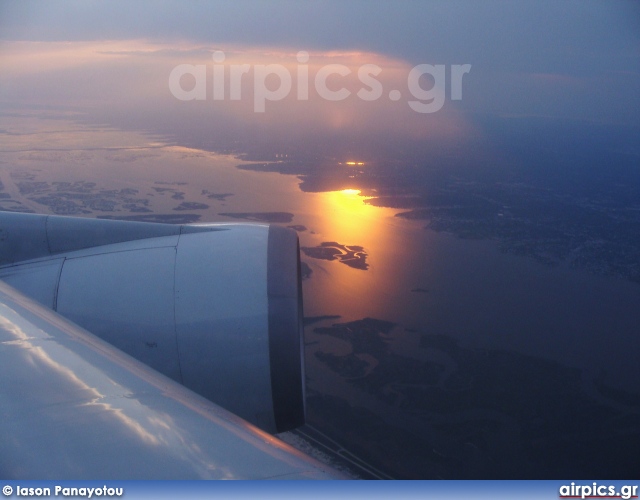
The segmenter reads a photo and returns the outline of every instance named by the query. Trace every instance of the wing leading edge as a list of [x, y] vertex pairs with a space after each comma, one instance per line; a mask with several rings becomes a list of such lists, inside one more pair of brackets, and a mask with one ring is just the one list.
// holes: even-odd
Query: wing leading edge
[[342, 478], [339, 473], [294, 449], [108, 344], [0, 281], [0, 400], [2, 416], [0, 420], [0, 476], [7, 478], [46, 479], [318, 479]]

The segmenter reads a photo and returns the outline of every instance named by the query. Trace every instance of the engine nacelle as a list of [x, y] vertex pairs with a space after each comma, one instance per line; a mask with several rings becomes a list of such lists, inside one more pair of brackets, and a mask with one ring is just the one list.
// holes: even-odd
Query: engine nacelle
[[0, 217], [0, 279], [155, 369], [268, 432], [280, 432], [304, 424], [304, 363], [302, 333], [302, 302], [297, 234], [293, 231], [276, 226], [231, 224], [184, 226], [4, 213]]

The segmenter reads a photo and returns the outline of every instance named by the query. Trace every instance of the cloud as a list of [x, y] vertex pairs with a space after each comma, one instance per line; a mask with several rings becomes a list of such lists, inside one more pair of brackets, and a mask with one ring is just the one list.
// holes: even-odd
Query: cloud
[[[311, 51], [300, 63], [298, 52], [276, 47], [257, 47], [217, 44], [210, 47], [188, 43], [171, 44], [137, 40], [117, 40], [100, 42], [7, 42], [0, 84], [3, 101], [26, 106], [56, 106], [83, 110], [88, 119], [176, 135], [185, 134], [193, 138], [236, 133], [239, 139], [249, 142], [270, 140], [277, 144], [297, 142], [301, 144], [330, 141], [337, 136], [347, 141], [374, 143], [379, 137], [435, 141], [460, 141], [472, 131], [447, 96], [449, 83], [443, 66], [441, 82], [426, 74], [415, 80], [418, 90], [412, 89], [408, 79], [413, 67], [406, 61], [364, 51]], [[184, 101], [173, 95], [169, 87], [170, 74], [181, 65], [201, 69], [202, 98]], [[223, 92], [214, 99], [214, 65], [225, 80]], [[432, 113], [415, 112], [410, 102], [425, 105], [436, 101], [441, 107]], [[188, 74], [176, 83], [180, 91], [188, 96], [195, 76]], [[225, 46], [224, 62], [216, 63], [211, 56]], [[389, 96], [393, 91], [400, 99], [392, 100]]]

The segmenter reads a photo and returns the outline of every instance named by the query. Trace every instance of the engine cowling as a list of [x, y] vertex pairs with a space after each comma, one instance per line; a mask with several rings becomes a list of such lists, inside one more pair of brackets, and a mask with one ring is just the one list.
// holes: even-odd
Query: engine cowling
[[[0, 219], [3, 239], [0, 243], [0, 278], [74, 322], [155, 369], [268, 432], [281, 432], [303, 424], [305, 414], [301, 292], [298, 242], [295, 231], [276, 226], [231, 224], [182, 226], [19, 214], [1, 214]], [[28, 261], [19, 260], [21, 255], [27, 255]]]

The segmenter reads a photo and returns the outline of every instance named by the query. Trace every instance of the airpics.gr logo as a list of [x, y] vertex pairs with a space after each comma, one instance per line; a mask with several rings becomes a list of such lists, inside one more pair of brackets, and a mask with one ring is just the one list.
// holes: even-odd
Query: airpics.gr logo
[[[213, 61], [212, 100], [217, 101], [238, 101], [243, 98], [242, 87], [246, 80], [252, 78], [254, 112], [265, 113], [267, 101], [281, 101], [291, 94], [293, 83], [292, 71], [282, 64], [225, 64], [226, 55], [221, 51], [215, 51], [212, 56]], [[357, 77], [360, 87], [355, 94], [361, 101], [375, 101], [384, 97], [383, 83], [377, 78], [384, 70], [376, 64], [362, 64], [355, 71], [343, 64], [329, 64], [321, 66], [313, 76], [309, 74], [309, 52], [299, 51], [296, 57], [297, 64], [295, 69], [296, 99], [302, 101], [309, 100], [311, 82], [317, 95], [327, 101], [342, 101], [353, 96], [353, 92], [342, 86], [330, 88], [329, 79]], [[410, 70], [406, 79], [407, 89], [412, 97], [407, 103], [410, 108], [419, 113], [433, 113], [439, 111], [445, 103], [447, 77], [447, 66], [443, 64], [419, 64]], [[181, 101], [206, 100], [209, 86], [207, 75], [207, 64], [181, 64], [174, 67], [169, 76], [169, 88], [173, 96]], [[449, 69], [450, 81], [450, 100], [462, 100], [462, 77], [471, 71], [471, 64], [452, 64]], [[402, 91], [394, 88], [388, 91], [386, 95], [390, 101], [399, 101], [402, 97]], [[187, 74], [196, 82], [189, 90], [183, 88], [181, 80]], [[425, 74], [434, 82], [430, 88], [425, 88], [425, 80]], [[267, 79], [277, 80], [277, 86], [267, 85]]]
[[569, 485], [564, 485], [559, 488], [559, 498], [585, 499], [590, 498], [617, 498], [626, 500], [638, 498], [638, 485], [622, 485], [619, 489], [613, 485], [600, 485], [596, 482], [586, 485], [580, 485], [573, 482]]

